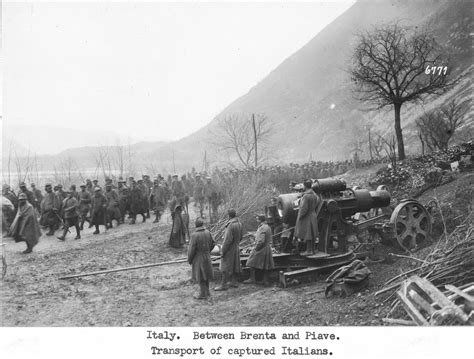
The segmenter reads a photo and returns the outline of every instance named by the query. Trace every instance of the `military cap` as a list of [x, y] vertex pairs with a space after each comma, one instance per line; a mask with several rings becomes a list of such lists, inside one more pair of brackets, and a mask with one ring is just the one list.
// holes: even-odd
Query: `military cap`
[[27, 195], [25, 193], [21, 193], [18, 195], [18, 199], [21, 200], [27, 200]]
[[194, 176], [197, 178], [199, 177], [200, 179], [201, 175], [199, 173]]
[[95, 187], [94, 191], [98, 192], [99, 191], [101, 190], [100, 187]]
[[266, 219], [265, 215], [262, 213], [257, 213], [256, 216], [256, 218], [262, 222], [264, 222]]
[[91, 182], [99, 182], [97, 181], [99, 180], [95, 179]]
[[206, 180], [211, 180], [212, 178], [208, 176], [207, 175]]
[[31, 187], [35, 187], [35, 183], [31, 183], [30, 185]]
[[55, 187], [59, 188], [63, 188], [62, 184], [59, 184]]
[[47, 183], [46, 182], [45, 187], [52, 187], [52, 184], [51, 183]]
[[86, 179], [86, 182], [90, 182], [91, 180], [90, 179]]
[[106, 184], [105, 187], [107, 188], [111, 188], [112, 186], [112, 184]]
[[143, 180], [142, 179], [138, 179], [137, 183], [138, 182], [139, 183], [143, 183]]
[[81, 189], [82, 188], [85, 188], [87, 186], [84, 184], [80, 184]]
[[71, 192], [76, 190], [76, 186], [75, 185], [71, 185], [69, 189], [70, 192], [71, 190]]
[[145, 175], [147, 174], [143, 175], [142, 174], [142, 178], [149, 178], [149, 175]]
[[24, 182], [22, 182], [18, 185], [21, 187], [26, 187], [26, 183]]
[[111, 182], [112, 180], [113, 179], [106, 177], [108, 178], [105, 178], [106, 183], [107, 182]]
[[228, 210], [228, 213], [229, 217], [233, 218], [234, 217], [236, 216], [236, 210], [232, 208]]

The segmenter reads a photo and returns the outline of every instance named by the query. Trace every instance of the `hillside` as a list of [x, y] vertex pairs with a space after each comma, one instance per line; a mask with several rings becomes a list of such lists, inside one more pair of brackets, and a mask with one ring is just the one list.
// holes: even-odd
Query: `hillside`
[[[343, 160], [349, 158], [356, 144], [362, 149], [361, 158], [368, 158], [368, 127], [384, 136], [393, 129], [393, 109], [389, 108], [374, 112], [366, 112], [367, 105], [355, 99], [348, 73], [356, 33], [381, 23], [398, 21], [403, 24], [430, 30], [451, 57], [450, 72], [455, 76], [462, 74], [462, 80], [452, 89], [443, 95], [429, 98], [422, 104], [405, 104], [402, 108], [402, 124], [407, 154], [420, 152], [420, 147], [413, 121], [425, 110], [429, 110], [455, 98], [461, 101], [472, 97], [472, 41], [469, 34], [473, 33], [473, 1], [424, 0], [420, 1], [398, 0], [363, 0], [356, 3], [319, 33], [302, 48], [290, 56], [259, 83], [242, 96], [231, 103], [206, 126], [181, 140], [169, 143], [155, 142], [133, 145], [131, 161], [136, 169], [159, 171], [189, 170], [193, 166], [201, 170], [205, 152], [210, 165], [226, 166], [230, 157], [212, 144], [216, 126], [216, 119], [229, 114], [264, 113], [270, 122], [273, 130], [268, 140], [272, 160], [279, 163], [306, 162], [310, 156], [316, 160]], [[53, 157], [47, 156], [41, 159], [46, 165], [71, 157], [78, 163], [87, 167], [94, 167], [98, 150], [97, 146], [70, 150]], [[474, 136], [474, 123], [472, 108], [468, 121], [452, 142], [466, 141]], [[92, 144], [113, 145], [96, 139]], [[113, 138], [102, 133], [102, 139]], [[78, 146], [72, 140], [71, 147]]]
[[[283, 162], [307, 160], [311, 151], [314, 158], [323, 160], [344, 159], [348, 157], [356, 139], [366, 143], [366, 126], [370, 126], [383, 133], [391, 129], [393, 114], [391, 109], [375, 112], [363, 112], [364, 105], [353, 98], [348, 72], [355, 33], [381, 22], [399, 20], [406, 24], [430, 29], [450, 53], [455, 73], [465, 72], [466, 78], [452, 90], [440, 98], [432, 98], [423, 105], [427, 110], [453, 97], [464, 98], [472, 94], [471, 40], [468, 35], [472, 30], [472, 3], [464, 1], [384, 1], [359, 1], [312, 39], [307, 45], [291, 56], [246, 94], [232, 103], [217, 116], [235, 113], [265, 113], [272, 123], [275, 130], [270, 142], [279, 160]], [[179, 156], [198, 161], [206, 149], [212, 153], [212, 147], [207, 143], [215, 125], [215, 119], [208, 126], [178, 142], [175, 147], [180, 149]], [[422, 111], [422, 106], [408, 105], [402, 108], [402, 119], [408, 152], [419, 150], [410, 125]], [[474, 127], [472, 120], [465, 129]]]

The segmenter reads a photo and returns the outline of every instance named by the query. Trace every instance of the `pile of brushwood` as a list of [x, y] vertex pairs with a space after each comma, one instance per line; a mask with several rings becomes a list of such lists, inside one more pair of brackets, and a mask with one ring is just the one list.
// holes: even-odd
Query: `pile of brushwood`
[[[406, 257], [397, 255], [399, 257], [403, 257], [407, 268], [400, 274], [394, 277], [385, 283], [384, 288], [375, 294], [378, 295], [391, 293], [384, 301], [388, 301], [393, 298], [401, 283], [410, 276], [415, 274], [430, 281], [443, 292], [448, 284], [462, 288], [470, 284], [474, 283], [474, 213], [470, 213], [461, 225], [457, 226], [455, 230], [449, 234], [445, 233], [436, 244], [424, 250]], [[388, 315], [392, 314], [399, 303], [399, 298], [392, 300], [392, 309]]]
[[399, 199], [408, 198], [416, 198], [430, 188], [450, 182], [455, 178], [455, 174], [451, 170], [451, 162], [460, 161], [459, 165], [459, 169], [465, 171], [472, 170], [472, 158], [467, 162], [461, 160], [470, 156], [474, 157], [474, 145], [473, 141], [453, 146], [444, 151], [438, 151], [425, 155], [397, 162], [395, 166], [391, 166], [385, 167], [379, 170], [374, 177], [370, 179], [369, 184], [374, 187], [382, 184], [389, 186], [394, 196]]
[[244, 232], [256, 229], [255, 215], [264, 211], [265, 206], [269, 205], [271, 198], [278, 195], [278, 191], [272, 186], [267, 185], [263, 177], [256, 175], [252, 177], [243, 177], [237, 178], [224, 188], [224, 198], [226, 199], [224, 205], [219, 207], [219, 211], [215, 223], [210, 226], [210, 231], [214, 238], [218, 243], [222, 243], [222, 238], [225, 230], [225, 226], [228, 220], [227, 210], [231, 208], [235, 209], [238, 217], [243, 225]]

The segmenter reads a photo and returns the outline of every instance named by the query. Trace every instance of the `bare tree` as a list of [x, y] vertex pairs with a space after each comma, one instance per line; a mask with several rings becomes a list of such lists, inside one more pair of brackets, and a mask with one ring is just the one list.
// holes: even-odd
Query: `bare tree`
[[381, 148], [385, 152], [386, 156], [390, 161], [393, 169], [394, 168], [395, 169], [397, 165], [397, 153], [396, 151], [397, 147], [397, 143], [395, 135], [391, 134], [389, 134], [385, 136], [379, 135], [381, 134], [376, 134], [377, 142], [381, 144]]
[[[426, 95], [443, 93], [449, 85], [446, 74], [449, 66], [447, 57], [443, 56], [434, 38], [427, 32], [415, 32], [398, 24], [387, 24], [375, 28], [370, 32], [361, 33], [358, 38], [358, 43], [353, 54], [353, 65], [350, 71], [355, 91], [360, 100], [372, 103], [377, 110], [387, 106], [393, 106], [395, 115], [395, 122], [394, 126], [398, 147], [398, 155], [400, 160], [405, 159], [405, 152], [401, 124], [401, 108], [404, 103], [422, 101]], [[434, 73], [428, 69], [442, 64], [446, 69], [443, 73]]]
[[[215, 146], [219, 149], [234, 154], [237, 158], [239, 165], [245, 168], [257, 168], [266, 158], [266, 139], [271, 132], [270, 125], [266, 116], [253, 114], [250, 116], [235, 114], [231, 114], [219, 119], [217, 125], [217, 131], [213, 133]], [[231, 161], [230, 165], [234, 165]]]
[[452, 101], [438, 109], [426, 112], [417, 119], [416, 122], [419, 137], [422, 144], [422, 152], [424, 152], [424, 146], [426, 145], [430, 151], [439, 150], [447, 150], [450, 140], [453, 136], [456, 130], [464, 124], [466, 114], [469, 108], [468, 105], [468, 101], [459, 104], [453, 99]]

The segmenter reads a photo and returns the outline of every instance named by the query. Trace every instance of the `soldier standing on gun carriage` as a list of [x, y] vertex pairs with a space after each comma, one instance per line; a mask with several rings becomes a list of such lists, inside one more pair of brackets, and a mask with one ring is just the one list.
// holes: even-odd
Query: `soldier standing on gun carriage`
[[67, 192], [66, 191], [67, 196], [64, 200], [62, 206], [63, 216], [64, 220], [64, 224], [63, 233], [58, 239], [62, 241], [65, 241], [66, 236], [69, 231], [69, 227], [75, 227], [76, 231], [76, 237], [73, 239], [80, 239], [79, 214], [78, 209], [79, 203], [74, 195], [75, 191], [75, 187], [71, 186]]
[[221, 249], [221, 253], [220, 270], [222, 274], [221, 285], [215, 288], [216, 291], [228, 290], [228, 281], [231, 280], [229, 285], [232, 287], [238, 287], [238, 283], [237, 278], [241, 272], [240, 251], [239, 245], [241, 241], [243, 232], [241, 223], [236, 216], [236, 211], [233, 209], [229, 209], [228, 212], [229, 220], [225, 227], [224, 240]]
[[306, 242], [306, 251], [300, 254], [306, 256], [314, 254], [314, 245], [316, 240], [319, 236], [317, 216], [316, 210], [319, 206], [321, 200], [312, 189], [312, 180], [305, 180], [304, 183], [305, 191], [301, 199], [296, 224], [295, 233], [295, 237]]
[[45, 189], [46, 193], [41, 204], [41, 213], [40, 224], [45, 227], [49, 228], [49, 231], [45, 234], [48, 236], [52, 236], [59, 225], [60, 221], [59, 212], [61, 204], [59, 199], [53, 191], [51, 184], [46, 184]]
[[87, 189], [87, 185], [85, 184], [81, 184], [80, 186], [81, 190], [78, 195], [79, 197], [79, 205], [80, 221], [80, 230], [83, 230], [85, 221], [88, 221], [90, 225], [90, 219], [86, 218], [90, 210], [91, 206], [92, 198], [91, 200], [91, 195]]

